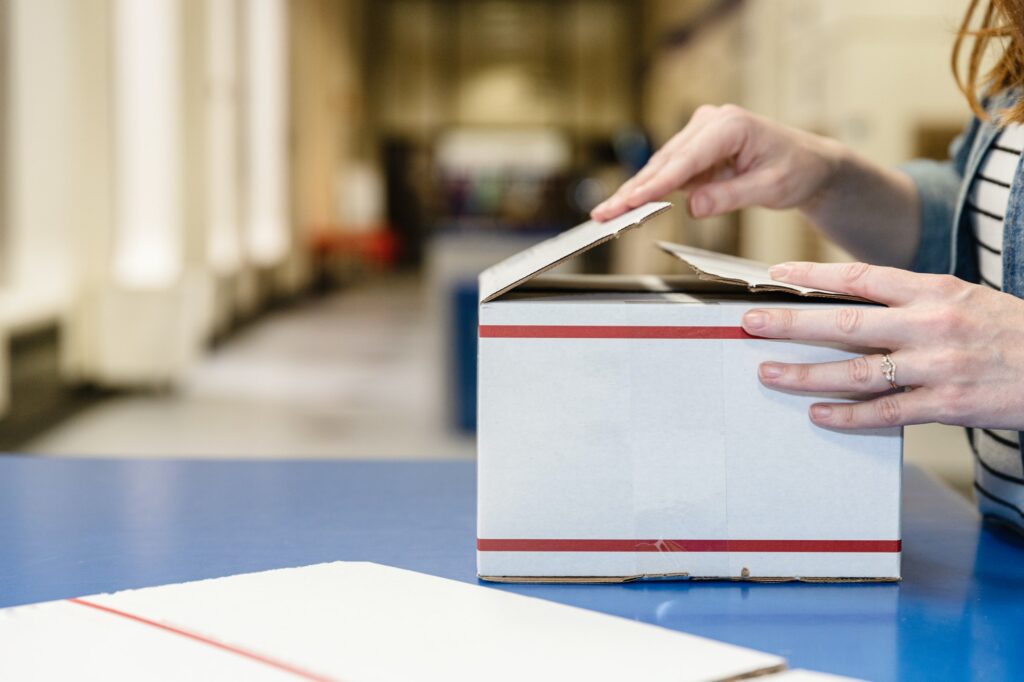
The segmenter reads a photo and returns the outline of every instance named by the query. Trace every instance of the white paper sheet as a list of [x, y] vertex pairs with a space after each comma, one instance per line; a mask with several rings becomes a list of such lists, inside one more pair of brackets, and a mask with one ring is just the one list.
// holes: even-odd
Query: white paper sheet
[[207, 679], [322, 679], [354, 681], [417, 680], [674, 680], [720, 680], [785, 667], [779, 657], [678, 632], [506, 592], [373, 564], [336, 562], [0, 610], [0, 679], [34, 680]]

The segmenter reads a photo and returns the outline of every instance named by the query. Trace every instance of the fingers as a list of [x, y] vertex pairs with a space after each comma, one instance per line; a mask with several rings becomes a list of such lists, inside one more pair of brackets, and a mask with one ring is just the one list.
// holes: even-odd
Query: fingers
[[882, 428], [932, 422], [936, 420], [936, 412], [930, 392], [926, 389], [916, 390], [886, 395], [868, 401], [851, 403], [818, 403], [811, 406], [810, 415], [813, 422], [823, 427], [839, 429], [859, 429]]
[[770, 206], [776, 201], [781, 192], [782, 176], [777, 169], [768, 168], [743, 174], [718, 182], [711, 182], [695, 190], [690, 199], [690, 212], [697, 219], [726, 213], [752, 205]]
[[[684, 185], [692, 178], [712, 166], [726, 155], [707, 161], [708, 155], [715, 156], [707, 148], [721, 149], [723, 133], [735, 133], [744, 127], [745, 118], [736, 107], [706, 107], [699, 107], [685, 128], [678, 133], [655, 154], [641, 171], [625, 183], [608, 199], [590, 213], [595, 220], [608, 220], [651, 199], [643, 197], [657, 198], [672, 190]], [[712, 140], [707, 139], [706, 133], [713, 130], [718, 131]], [[692, 158], [696, 152], [699, 156], [698, 161]]]
[[616, 195], [624, 200], [639, 186], [645, 183], [660, 172], [666, 163], [678, 152], [682, 150], [691, 139], [707, 126], [708, 117], [701, 108], [695, 113], [690, 122], [655, 153], [646, 165], [617, 191]]
[[751, 335], [767, 338], [792, 339], [835, 342], [856, 346], [878, 348], [899, 348], [905, 345], [906, 335], [910, 333], [906, 311], [861, 305], [822, 309], [807, 309], [763, 308], [749, 310], [742, 318], [742, 328]]
[[925, 275], [895, 268], [869, 265], [864, 263], [818, 263], [795, 262], [779, 264], [771, 268], [770, 274], [777, 281], [850, 294], [889, 305], [904, 305], [929, 292], [948, 297], [960, 281], [948, 276]]
[[639, 185], [644, 183], [657, 173], [662, 166], [677, 152], [685, 148], [688, 143], [703, 131], [714, 118], [720, 108], [714, 106], [704, 105], [697, 108], [684, 128], [673, 136], [659, 151], [654, 154], [648, 164], [624, 185], [621, 195], [627, 195]]
[[714, 166], [724, 159], [729, 158], [737, 154], [745, 143], [749, 132], [749, 126], [742, 118], [726, 118], [708, 124], [685, 148], [665, 162], [658, 171], [642, 182], [636, 185], [626, 198], [626, 203], [630, 208], [638, 206], [660, 197], [672, 190], [683, 185], [695, 176]]
[[633, 207], [628, 200], [637, 187], [645, 183], [662, 171], [665, 165], [674, 158], [674, 152], [681, 144], [674, 138], [653, 156], [645, 167], [621, 186], [611, 197], [597, 206], [591, 213], [592, 217], [597, 220], [608, 220], [617, 216]]
[[[758, 372], [761, 382], [771, 388], [800, 392], [878, 393], [891, 390], [892, 386], [884, 376], [882, 355], [872, 355], [853, 358], [849, 360], [815, 364], [790, 364], [774, 362], [761, 363]], [[924, 383], [923, 370], [913, 362], [913, 358], [900, 353], [894, 353], [889, 356], [897, 367], [896, 381], [903, 386], [918, 386]]]
[[699, 118], [700, 110], [699, 108], [685, 128], [674, 136], [654, 154], [644, 167], [631, 178], [624, 183], [613, 195], [593, 209], [591, 213], [592, 217], [597, 220], [608, 220], [626, 211], [629, 207], [626, 200], [636, 187], [645, 182], [659, 171], [681, 145], [684, 140], [691, 136], [695, 130], [702, 127], [702, 122]]

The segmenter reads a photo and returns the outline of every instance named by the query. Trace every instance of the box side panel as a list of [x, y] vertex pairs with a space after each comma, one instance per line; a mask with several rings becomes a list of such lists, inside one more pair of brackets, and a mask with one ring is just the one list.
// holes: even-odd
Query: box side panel
[[[808, 417], [809, 406], [823, 397], [793, 394], [766, 388], [757, 379], [757, 364], [769, 359], [793, 363], [827, 362], [851, 358], [856, 354], [817, 345], [758, 341], [738, 341], [728, 346], [725, 355], [725, 376], [736, 421], [743, 419], [742, 428], [729, 429], [727, 439], [730, 534], [734, 537], [764, 538], [786, 536], [795, 539], [817, 539], [828, 533], [831, 537], [853, 540], [900, 540], [900, 491], [902, 442], [900, 428], [861, 431], [836, 431], [815, 426]], [[786, 443], [785, 451], [767, 447], [766, 443]]]
[[[482, 338], [480, 343], [479, 484], [479, 538], [518, 541], [561, 539], [578, 540], [659, 541], [671, 529], [690, 537], [724, 537], [727, 523], [722, 434], [716, 420], [722, 409], [720, 340], [695, 340], [690, 353], [683, 355], [662, 340], [589, 338]], [[596, 559], [602, 565], [589, 568], [607, 575], [651, 572], [651, 552], [620, 551]], [[569, 553], [554, 550], [541, 556], [546, 571], [567, 571], [580, 562]], [[692, 570], [686, 553], [667, 553], [657, 563], [659, 572], [666, 561], [674, 562], [672, 573]], [[484, 551], [480, 555], [480, 573], [492, 573], [499, 556], [513, 553]], [[727, 571], [727, 556], [722, 553], [705, 556], [706, 572]], [[615, 303], [600, 320], [609, 320], [624, 307]], [[484, 323], [497, 323], [502, 316], [488, 315]], [[519, 566], [523, 557], [512, 556]]]
[[[821, 346], [725, 336], [721, 338], [573, 338], [487, 337], [480, 344], [479, 499], [479, 573], [492, 576], [619, 576], [682, 574], [698, 577], [898, 578], [899, 574], [899, 498], [901, 438], [897, 429], [863, 435], [825, 431], [810, 423], [806, 411], [815, 398], [768, 391], [756, 380], [757, 363], [769, 359], [812, 362], [848, 358], [848, 352]], [[735, 329], [747, 305], [574, 303], [564, 300], [558, 303], [494, 302], [481, 308], [481, 325], [675, 325]], [[811, 551], [807, 541], [840, 542], [829, 551]]]

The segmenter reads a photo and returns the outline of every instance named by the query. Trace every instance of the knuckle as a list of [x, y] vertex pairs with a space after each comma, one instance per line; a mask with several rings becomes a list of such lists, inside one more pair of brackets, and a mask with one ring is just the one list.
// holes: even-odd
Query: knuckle
[[860, 282], [869, 271], [871, 266], [862, 262], [845, 263], [840, 269], [840, 276], [846, 284], [851, 285]]
[[747, 111], [736, 105], [728, 104], [721, 107], [718, 112], [718, 116], [723, 124], [729, 126], [734, 129], [745, 129], [749, 124], [751, 119]]
[[720, 107], [721, 114], [728, 116], [746, 116], [747, 112], [745, 109], [733, 103], [726, 103]]
[[839, 427], [852, 427], [856, 422], [856, 414], [852, 405], [837, 405], [833, 407], [834, 421]]
[[935, 337], [948, 337], [962, 327], [964, 321], [962, 315], [958, 309], [952, 306], [941, 306], [930, 313], [926, 322], [927, 330]]
[[855, 385], [861, 385], [869, 383], [871, 376], [871, 369], [867, 358], [863, 356], [859, 356], [849, 361], [847, 365], [849, 380]]
[[953, 424], [959, 423], [969, 408], [969, 394], [963, 386], [953, 383], [942, 387], [937, 391], [939, 416], [942, 423]]
[[794, 366], [793, 378], [793, 382], [795, 385], [800, 387], [809, 385], [812, 379], [811, 366], [807, 364], [798, 364]]
[[836, 310], [835, 319], [835, 324], [837, 329], [841, 332], [847, 334], [852, 334], [857, 332], [863, 325], [863, 310], [856, 308], [840, 308]]
[[706, 118], [716, 112], [718, 108], [713, 105], [708, 104], [704, 104], [697, 107], [691, 117], [694, 121]]
[[946, 299], [960, 292], [966, 283], [962, 280], [952, 275], [936, 275], [932, 277], [931, 288], [940, 298]]
[[798, 262], [790, 265], [791, 269], [791, 278], [797, 278], [804, 281], [810, 278], [814, 275], [817, 264], [810, 262]]
[[899, 424], [903, 417], [900, 403], [894, 396], [885, 396], [875, 400], [875, 409], [878, 420], [881, 424], [890, 426]]
[[735, 187], [728, 183], [724, 183], [711, 192], [716, 206], [718, 210], [724, 210], [739, 203], [739, 196]]
[[787, 185], [788, 175], [784, 168], [778, 167], [774, 167], [765, 170], [763, 176], [766, 189], [773, 194], [778, 195], [784, 193]]
[[780, 332], [787, 333], [793, 330], [796, 323], [796, 313], [792, 310], [783, 308], [772, 311], [771, 316], [776, 328]]
[[969, 367], [971, 356], [957, 349], [944, 348], [936, 352], [931, 364], [932, 370], [946, 377], [962, 375]]

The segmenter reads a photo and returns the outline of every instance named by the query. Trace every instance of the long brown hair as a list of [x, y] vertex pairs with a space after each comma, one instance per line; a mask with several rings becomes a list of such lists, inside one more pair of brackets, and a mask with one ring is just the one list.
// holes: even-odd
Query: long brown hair
[[[989, 0], [983, 4], [980, 0], [971, 0], [954, 44], [952, 60], [953, 73], [958, 86], [965, 95], [974, 113], [984, 120], [988, 118], [980, 100], [1007, 88], [1024, 84], [1024, 0]], [[1000, 122], [1024, 123], [1024, 97], [999, 114]], [[1002, 50], [993, 66], [984, 75], [980, 72], [986, 53], [993, 44], [1001, 44]], [[966, 72], [961, 72], [961, 52], [967, 38], [973, 39], [967, 62]], [[978, 25], [974, 26], [976, 16], [981, 16]]]

